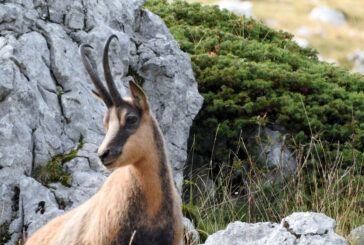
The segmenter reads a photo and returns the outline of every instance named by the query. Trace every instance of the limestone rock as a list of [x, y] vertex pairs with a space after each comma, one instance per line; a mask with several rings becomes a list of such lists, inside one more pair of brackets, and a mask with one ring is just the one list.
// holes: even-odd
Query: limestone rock
[[285, 130], [278, 126], [271, 129], [266, 127], [262, 129], [260, 137], [255, 133], [254, 143], [252, 138], [248, 144], [259, 146], [258, 152], [256, 152], [257, 157], [262, 160], [269, 166], [274, 166], [275, 170], [271, 172], [270, 181], [274, 183], [280, 182], [283, 176], [287, 176], [294, 171], [297, 167], [295, 156], [291, 150], [287, 146], [285, 141], [286, 139], [284, 132]]
[[320, 21], [325, 23], [337, 25], [341, 26], [345, 26], [347, 23], [346, 24], [346, 19], [344, 15], [341, 11], [336, 10], [326, 6], [322, 6], [320, 7], [316, 7], [311, 11], [310, 16], [311, 19], [315, 19], [320, 20]]
[[351, 242], [351, 244], [356, 245], [364, 244], [364, 225], [362, 225], [352, 230], [349, 236], [349, 238]]
[[24, 177], [20, 182], [20, 186], [21, 192], [20, 199], [22, 200], [24, 212], [24, 221], [26, 224], [30, 224], [28, 228], [28, 233], [33, 234], [39, 227], [43, 225], [49, 220], [64, 213], [64, 211], [58, 208], [57, 200], [51, 189], [49, 189], [43, 186], [38, 182], [32, 178], [28, 177]]
[[329, 244], [336, 245], [346, 244], [346, 240], [342, 237], [338, 235], [334, 232], [336, 225], [336, 221], [330, 218], [325, 215], [320, 213], [306, 212], [296, 212], [285, 218], [281, 221], [281, 225], [284, 227], [298, 238], [298, 244]]
[[236, 15], [248, 17], [252, 17], [254, 16], [253, 9], [253, 5], [251, 2], [247, 1], [243, 1], [227, 0], [223, 0], [217, 3], [221, 10], [222, 9], [226, 9], [236, 14]]
[[318, 55], [318, 60], [320, 61], [329, 63], [335, 66], [339, 66], [340, 64], [337, 60], [329, 58], [324, 58]]
[[[186, 151], [189, 128], [202, 103], [203, 99], [198, 93], [188, 55], [182, 52], [162, 20], [148, 11], [141, 8], [145, 0], [94, 0], [80, 1], [62, 0], [48, 1], [44, 0], [30, 1], [9, 0], [0, 2], [0, 194], [0, 208], [5, 212], [0, 218], [0, 224], [9, 223], [13, 233], [11, 243], [16, 242], [25, 226], [29, 236], [42, 225], [54, 217], [82, 203], [95, 193], [109, 173], [99, 166], [96, 152], [105, 134], [101, 123], [106, 107], [91, 94], [93, 86], [83, 66], [78, 54], [78, 46], [82, 43], [88, 43], [94, 47], [91, 53], [93, 63], [97, 64], [99, 75], [103, 74], [101, 62], [103, 44], [110, 34], [117, 34], [119, 41], [113, 41], [110, 50], [110, 63], [115, 82], [123, 95], [127, 95], [128, 88], [124, 85], [132, 78], [127, 76], [130, 67], [144, 79], [144, 88], [150, 100], [151, 108], [160, 124], [166, 140], [166, 144], [176, 183], [180, 191], [183, 181], [183, 168], [187, 155]], [[45, 165], [54, 155], [67, 153], [76, 148], [82, 138], [83, 146], [77, 157], [63, 166], [63, 170], [72, 176], [71, 187], [66, 187], [58, 183], [51, 184], [51, 189], [46, 188], [32, 178], [34, 166]], [[23, 208], [24, 212], [19, 216]]]
[[353, 54], [348, 55], [347, 59], [350, 61], [354, 62], [355, 66], [353, 70], [353, 72], [357, 72], [364, 75], [364, 51], [360, 50], [358, 50], [352, 53]]
[[249, 224], [238, 221], [229, 224], [225, 230], [218, 231], [207, 238], [205, 245], [231, 244], [232, 245], [263, 245], [267, 244], [288, 245], [313, 245], [325, 244], [340, 245], [346, 245], [346, 240], [342, 237], [338, 235], [334, 232], [336, 224], [334, 220], [320, 213], [304, 212], [297, 212], [283, 219], [280, 224], [267, 222], [263, 223]]
[[295, 37], [292, 39], [297, 43], [299, 47], [304, 48], [308, 48], [309, 46], [309, 44], [307, 40], [303, 38]]
[[186, 241], [187, 239], [187, 244], [192, 245], [197, 245], [199, 240], [199, 234], [196, 230], [195, 227], [192, 222], [188, 218], [184, 217], [183, 218], [183, 223], [185, 231]]
[[229, 224], [225, 230], [219, 231], [209, 236], [204, 245], [232, 244], [230, 245], [253, 245], [276, 244], [294, 244], [295, 238], [294, 236], [278, 224], [265, 222], [266, 223], [261, 223], [251, 224], [238, 221]]

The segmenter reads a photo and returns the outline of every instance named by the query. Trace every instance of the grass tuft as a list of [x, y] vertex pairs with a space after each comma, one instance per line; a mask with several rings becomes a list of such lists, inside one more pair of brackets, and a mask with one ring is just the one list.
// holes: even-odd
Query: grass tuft
[[33, 170], [32, 177], [38, 181], [48, 188], [50, 183], [59, 182], [65, 186], [70, 187], [72, 178], [70, 175], [63, 171], [63, 165], [68, 162], [75, 158], [79, 149], [83, 148], [83, 138], [81, 137], [78, 145], [76, 148], [65, 154], [58, 154], [52, 157], [50, 161], [45, 165], [36, 165]]
[[[189, 179], [185, 181], [183, 197], [186, 203], [183, 207], [183, 213], [193, 221], [201, 237], [200, 242], [204, 242], [208, 235], [225, 228], [230, 223], [238, 220], [249, 223], [264, 222], [279, 222], [283, 218], [295, 212], [304, 212], [308, 211], [322, 213], [336, 220], [337, 224], [336, 232], [348, 239], [350, 231], [364, 223], [364, 189], [364, 178], [361, 174], [364, 163], [363, 159], [354, 154], [352, 156], [352, 164], [343, 169], [343, 155], [339, 146], [334, 157], [328, 156], [326, 149], [330, 148], [329, 143], [322, 140], [319, 135], [313, 135], [309, 144], [300, 145], [295, 152], [298, 168], [290, 175], [282, 179], [279, 183], [273, 184], [267, 176], [267, 171], [262, 170], [254, 159], [244, 160], [236, 158], [237, 152], [230, 153], [234, 159], [235, 165], [221, 164], [219, 171], [214, 177], [215, 196], [211, 199], [211, 187], [198, 169], [189, 175]], [[241, 173], [240, 178], [242, 182], [240, 185], [235, 185], [237, 172]], [[322, 155], [326, 156], [325, 161], [322, 161]]]

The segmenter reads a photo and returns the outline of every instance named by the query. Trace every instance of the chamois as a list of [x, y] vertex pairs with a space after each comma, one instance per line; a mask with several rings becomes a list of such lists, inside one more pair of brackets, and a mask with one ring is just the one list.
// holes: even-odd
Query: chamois
[[167, 156], [161, 131], [149, 108], [147, 97], [140, 87], [133, 82], [129, 82], [131, 98], [122, 98], [116, 88], [110, 70], [108, 58], [109, 44], [116, 35], [111, 35], [106, 42], [103, 55], [103, 67], [108, 90], [104, 87], [96, 71], [91, 65], [85, 54], [85, 48], [93, 48], [87, 44], [82, 44], [79, 49], [81, 59], [97, 91], [92, 91], [108, 108], [103, 120], [103, 124], [106, 130], [106, 135], [98, 150], [98, 155], [101, 163], [108, 169], [116, 168], [107, 179], [97, 193], [80, 206], [49, 222], [34, 233], [26, 243], [28, 245], [73, 245], [86, 244], [90, 245], [113, 244], [132, 244], [144, 245], [149, 244], [172, 245], [183, 244], [183, 231], [181, 206], [181, 200], [174, 184]]

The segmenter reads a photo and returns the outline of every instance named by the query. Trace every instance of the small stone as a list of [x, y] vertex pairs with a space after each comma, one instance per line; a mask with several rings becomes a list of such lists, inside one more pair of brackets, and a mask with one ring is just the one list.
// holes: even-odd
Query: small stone
[[355, 66], [353, 70], [353, 72], [357, 72], [364, 75], [364, 51], [360, 50], [356, 50], [356, 51], [348, 55], [347, 58], [349, 61], [354, 62]]
[[293, 39], [297, 44], [299, 47], [304, 48], [308, 48], [309, 46], [309, 44], [307, 40], [302, 38], [296, 37], [293, 38]]
[[310, 18], [319, 20], [325, 23], [337, 25], [341, 26], [345, 26], [347, 23], [346, 24], [346, 19], [344, 15], [341, 11], [336, 10], [326, 6], [321, 6], [323, 7], [317, 7], [312, 10], [310, 14]]
[[253, 11], [253, 5], [251, 2], [247, 1], [221, 1], [217, 3], [221, 10], [222, 9], [226, 9], [240, 16], [244, 16], [248, 18], [254, 16]]

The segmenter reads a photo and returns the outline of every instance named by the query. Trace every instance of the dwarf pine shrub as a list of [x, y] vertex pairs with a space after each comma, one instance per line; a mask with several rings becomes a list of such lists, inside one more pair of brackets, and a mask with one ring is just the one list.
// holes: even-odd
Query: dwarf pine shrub
[[[258, 126], [257, 120], [265, 115], [265, 125], [276, 124], [283, 126], [292, 133], [291, 138], [292, 147], [309, 142], [311, 135], [320, 134], [322, 140], [330, 142], [331, 147], [327, 153], [334, 157], [339, 144], [344, 156], [344, 167], [352, 163], [353, 154], [360, 158], [356, 162], [362, 162], [364, 145], [364, 77], [358, 74], [350, 74], [346, 68], [338, 67], [318, 60], [317, 51], [310, 48], [300, 48], [292, 39], [292, 35], [286, 32], [278, 32], [255, 20], [239, 17], [225, 10], [221, 10], [216, 6], [202, 6], [196, 3], [190, 4], [179, 0], [169, 3], [165, 0], [147, 0], [145, 7], [162, 18], [180, 45], [181, 49], [190, 55], [194, 72], [200, 93], [203, 95], [205, 102], [193, 125], [191, 134], [196, 136], [196, 154], [210, 158], [214, 147], [214, 159], [218, 161], [227, 161], [229, 151], [237, 145], [240, 131], [250, 132]], [[217, 146], [212, 147], [216, 127], [219, 128]]]

